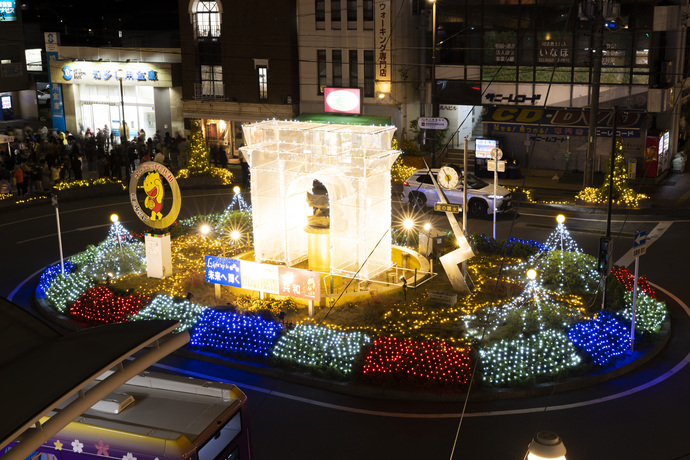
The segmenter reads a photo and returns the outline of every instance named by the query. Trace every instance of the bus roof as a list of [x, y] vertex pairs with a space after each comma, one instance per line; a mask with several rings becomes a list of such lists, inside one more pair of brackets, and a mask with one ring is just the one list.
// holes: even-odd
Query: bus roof
[[[85, 454], [104, 442], [109, 446], [109, 456], [123, 458], [129, 451], [139, 460], [150, 458], [186, 459], [207, 438], [229, 418], [229, 414], [235, 413], [246, 400], [246, 396], [234, 385], [150, 372], [144, 372], [130, 380], [68, 425], [45, 445], [52, 449], [58, 441], [62, 446], [76, 439], [84, 445], [83, 450]], [[102, 380], [110, 375], [110, 370], [96, 380]], [[117, 450], [125, 453], [117, 456]]]

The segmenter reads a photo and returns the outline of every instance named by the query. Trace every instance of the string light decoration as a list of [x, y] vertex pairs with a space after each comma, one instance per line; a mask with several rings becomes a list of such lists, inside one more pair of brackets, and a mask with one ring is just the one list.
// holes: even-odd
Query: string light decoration
[[[622, 284], [627, 291], [632, 291], [634, 287], [634, 274], [625, 268], [617, 266], [613, 266], [610, 273], [615, 276], [616, 280]], [[644, 275], [638, 277], [638, 288], [642, 290], [649, 298], [656, 298], [656, 293], [649, 283], [646, 276]]]
[[422, 381], [431, 381], [461, 385], [467, 385], [471, 377], [470, 352], [469, 348], [456, 348], [443, 341], [422, 341], [407, 339], [403, 339], [387, 336], [383, 336], [375, 339], [365, 358], [362, 372], [365, 376], [390, 375], [409, 378]]
[[[408, 166], [404, 163], [404, 159], [401, 155], [401, 157], [397, 158], [391, 167], [391, 178], [393, 182], [401, 183], [405, 181], [411, 177], [418, 168], [417, 166]], [[398, 149], [394, 145], [393, 149]]]
[[136, 313], [131, 319], [133, 321], [140, 321], [160, 319], [178, 320], [181, 324], [175, 331], [179, 332], [190, 329], [198, 322], [204, 310], [209, 307], [190, 302], [189, 300], [176, 300], [172, 297], [162, 294], [154, 297], [150, 304]]
[[279, 322], [265, 320], [256, 315], [241, 315], [233, 312], [221, 311], [210, 308], [203, 312], [199, 321], [194, 326], [189, 344], [191, 348], [215, 352], [223, 354], [240, 355], [252, 357], [268, 357], [283, 328]]
[[[647, 295], [643, 290], [638, 288], [636, 300], [635, 319], [635, 329], [640, 332], [657, 333], [661, 328], [668, 315], [668, 313], [665, 302], [657, 300]], [[620, 314], [623, 319], [629, 324], [631, 324], [633, 314], [632, 310], [633, 292], [626, 292], [624, 296], [626, 307]]]
[[614, 152], [614, 169], [612, 173], [611, 168], [610, 161], [607, 161], [607, 173], [605, 178], [601, 187], [597, 188], [587, 187], [581, 191], [576, 196], [576, 200], [580, 200], [588, 203], [601, 204], [608, 202], [609, 184], [611, 181], [611, 174], [613, 174], [613, 186], [611, 196], [613, 203], [619, 206], [638, 207], [641, 201], [650, 198], [646, 195], [636, 192], [629, 187], [627, 169], [623, 152], [623, 144], [621, 138], [616, 138], [616, 142]]
[[600, 366], [605, 366], [611, 363], [614, 358], [626, 352], [629, 347], [630, 339], [628, 328], [617, 318], [607, 311], [601, 311], [594, 319], [578, 323], [572, 326], [568, 332], [568, 337], [572, 343], [586, 352], [592, 357], [594, 363]]
[[539, 379], [545, 379], [556, 375], [565, 369], [579, 365], [582, 361], [575, 346], [571, 343], [564, 332], [553, 330], [545, 330], [531, 336], [496, 342], [485, 348], [480, 350], [481, 363], [484, 383], [494, 386], [511, 385], [532, 382]]
[[187, 168], [191, 176], [206, 175], [210, 172], [210, 166], [209, 153], [203, 134], [200, 121], [198, 120], [192, 120], [190, 128], [190, 138], [187, 150]]
[[354, 362], [361, 352], [363, 346], [371, 343], [371, 338], [362, 332], [340, 332], [324, 327], [306, 324], [298, 324], [295, 328], [287, 332], [278, 340], [273, 351], [273, 356], [289, 363], [322, 371], [333, 370], [346, 376], [352, 372]]
[[61, 182], [53, 186], [57, 190], [67, 190], [81, 188], [86, 188], [96, 186], [108, 185], [117, 184], [121, 185], [123, 190], [127, 187], [121, 182], [121, 180], [109, 177], [104, 177], [100, 178], [96, 178]]
[[[62, 265], [59, 263], [48, 267], [42, 272], [35, 292], [36, 298], [45, 298], [47, 289], [48, 289], [58, 274], [62, 274]], [[65, 275], [68, 275], [74, 271], [75, 265], [70, 261], [64, 261], [64, 267]]]
[[244, 199], [239, 186], [233, 187], [233, 197], [231, 202], [228, 206], [225, 211], [226, 213], [230, 212], [235, 211], [235, 207], [239, 211], [246, 213], [251, 213], [251, 208]]
[[69, 308], [69, 314], [76, 318], [92, 324], [106, 324], [124, 322], [134, 315], [146, 304], [150, 303], [150, 297], [145, 295], [135, 295], [119, 296], [105, 286], [99, 285], [88, 289]]
[[553, 329], [566, 329], [581, 317], [583, 311], [581, 299], [575, 296], [554, 298], [555, 294], [544, 289], [536, 278], [536, 276], [527, 283], [523, 292], [508, 303], [500, 307], [486, 310], [483, 316], [478, 313], [465, 316], [463, 320], [465, 324], [467, 337], [471, 339], [491, 338], [501, 332], [501, 336], [516, 337], [523, 337]]
[[55, 276], [51, 284], [46, 290], [46, 298], [58, 312], [63, 312], [67, 309], [69, 305], [76, 301], [87, 289], [95, 285], [93, 278], [81, 272], [73, 272], [65, 276], [60, 273]]

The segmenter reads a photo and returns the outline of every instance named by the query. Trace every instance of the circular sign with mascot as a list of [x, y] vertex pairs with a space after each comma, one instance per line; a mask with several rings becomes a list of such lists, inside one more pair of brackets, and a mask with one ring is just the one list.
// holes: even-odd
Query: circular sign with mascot
[[[129, 186], [130, 201], [136, 214], [144, 223], [153, 228], [162, 229], [169, 227], [178, 217], [181, 206], [181, 196], [179, 187], [173, 174], [166, 167], [159, 163], [151, 161], [141, 164], [132, 174]], [[165, 215], [163, 203], [165, 191], [162, 181], [168, 181], [172, 195], [172, 206]], [[142, 179], [143, 179], [142, 187], [146, 195], [144, 199], [144, 210], [140, 205], [137, 195], [137, 190]]]

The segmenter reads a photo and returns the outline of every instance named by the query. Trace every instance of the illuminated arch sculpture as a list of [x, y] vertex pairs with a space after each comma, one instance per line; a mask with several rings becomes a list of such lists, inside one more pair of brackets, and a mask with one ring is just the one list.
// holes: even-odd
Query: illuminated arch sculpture
[[271, 262], [292, 266], [306, 260], [308, 256], [309, 236], [306, 230], [308, 217], [314, 212], [307, 200], [307, 192], [311, 192], [314, 180], [321, 182], [327, 190], [329, 206], [329, 268], [332, 273], [346, 276], [356, 274], [359, 279], [369, 279], [391, 267], [391, 166], [401, 152], [391, 149], [395, 126], [360, 126], [272, 120], [243, 126], [246, 145], [241, 150], [250, 167], [255, 257], [258, 262]]

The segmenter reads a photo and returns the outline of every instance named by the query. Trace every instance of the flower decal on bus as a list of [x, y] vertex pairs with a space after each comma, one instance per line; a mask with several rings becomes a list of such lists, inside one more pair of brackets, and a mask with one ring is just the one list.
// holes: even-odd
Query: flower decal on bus
[[79, 441], [80, 440], [76, 439], [71, 443], [73, 450], [73, 452], [78, 453], [82, 453], [83, 451], [84, 444]]
[[108, 456], [108, 450], [110, 447], [108, 444], [104, 444], [103, 440], [101, 439], [100, 439], [98, 444], [93, 445], [97, 450], [97, 455], [101, 456]]

